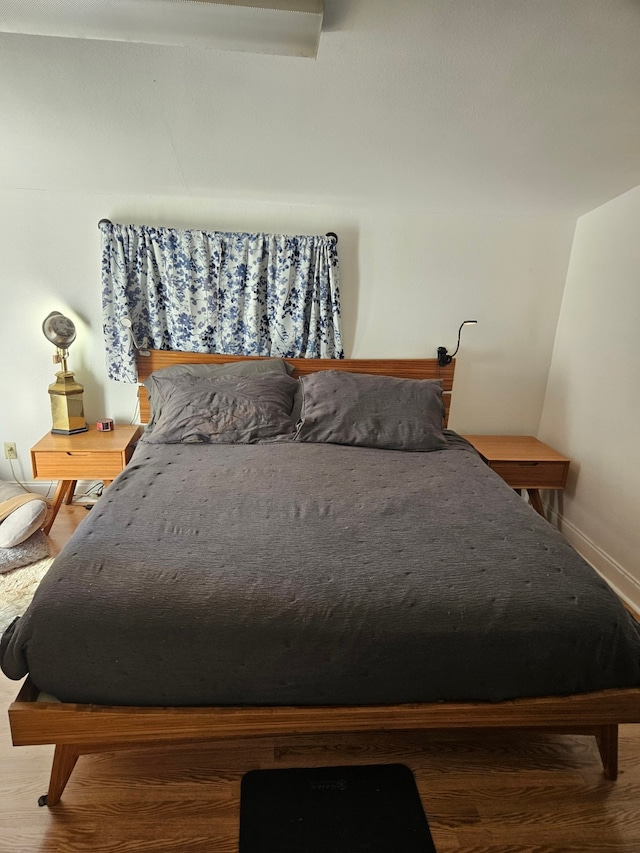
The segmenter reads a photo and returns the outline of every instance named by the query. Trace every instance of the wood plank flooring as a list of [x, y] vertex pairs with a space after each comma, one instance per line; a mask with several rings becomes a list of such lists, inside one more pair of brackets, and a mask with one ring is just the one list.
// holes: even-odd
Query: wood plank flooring
[[[414, 772], [438, 853], [640, 853], [640, 726], [620, 726], [620, 775], [616, 783], [605, 780], [593, 738], [557, 735], [481, 733], [427, 734], [415, 732], [257, 739], [170, 750], [138, 750], [81, 757], [59, 805], [52, 809], [37, 807], [37, 798], [47, 790], [53, 747], [11, 747], [7, 715], [0, 712], [0, 853], [75, 853], [80, 850], [102, 853], [233, 853], [237, 851], [240, 782], [243, 772], [255, 768], [397, 762], [407, 764]], [[59, 549], [86, 509], [63, 506], [52, 530], [54, 548]], [[5, 709], [18, 692], [19, 685], [0, 675], [0, 703]]]

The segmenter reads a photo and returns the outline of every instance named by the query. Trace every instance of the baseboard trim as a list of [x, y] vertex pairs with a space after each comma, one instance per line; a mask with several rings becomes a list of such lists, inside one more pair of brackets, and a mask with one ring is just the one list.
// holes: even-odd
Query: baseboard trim
[[55, 481], [26, 481], [26, 480], [21, 483], [28, 490], [37, 494], [40, 494], [44, 497], [51, 498], [57, 484]]
[[551, 506], [545, 506], [545, 515], [562, 533], [579, 554], [601, 575], [614, 590], [636, 613], [640, 613], [640, 583], [620, 564], [598, 546], [587, 536], [565, 517], [556, 512]]
[[[48, 500], [52, 499], [57, 485], [57, 481], [45, 481], [41, 480], [35, 481], [28, 481], [26, 480], [19, 483], [29, 491], [41, 495]], [[78, 481], [75, 492], [74, 499], [82, 497], [88, 490], [98, 485], [100, 481], [93, 481]]]

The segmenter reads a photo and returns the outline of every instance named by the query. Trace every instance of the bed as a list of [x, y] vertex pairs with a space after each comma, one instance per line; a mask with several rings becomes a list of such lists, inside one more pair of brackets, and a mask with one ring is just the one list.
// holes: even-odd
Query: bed
[[[563, 731], [596, 736], [606, 777], [616, 779], [618, 724], [640, 721], [640, 628], [608, 587], [553, 528], [492, 472], [464, 440], [445, 428], [456, 362], [442, 369], [435, 360], [287, 360], [276, 369], [273, 360], [154, 351], [139, 358], [141, 420], [152, 424], [130, 462], [69, 541], [43, 581], [28, 611], [3, 634], [0, 661], [7, 676], [26, 679], [9, 713], [14, 745], [56, 744], [49, 789], [41, 804], [56, 805], [80, 754], [151, 744], [159, 746], [229, 737], [395, 729], [509, 728]], [[210, 401], [220, 401], [211, 435]], [[393, 404], [381, 415], [377, 408], [381, 395]]]

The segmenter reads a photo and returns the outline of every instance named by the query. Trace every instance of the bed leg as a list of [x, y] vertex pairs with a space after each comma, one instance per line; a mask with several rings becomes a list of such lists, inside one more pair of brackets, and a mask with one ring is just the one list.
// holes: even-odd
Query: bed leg
[[618, 725], [605, 725], [600, 727], [596, 735], [597, 742], [606, 778], [615, 781], [618, 775]]
[[74, 745], [64, 744], [57, 744], [55, 750], [48, 791], [47, 795], [40, 797], [38, 801], [38, 805], [42, 806], [46, 805], [50, 807], [55, 805], [59, 802], [67, 782], [74, 768], [80, 753]]

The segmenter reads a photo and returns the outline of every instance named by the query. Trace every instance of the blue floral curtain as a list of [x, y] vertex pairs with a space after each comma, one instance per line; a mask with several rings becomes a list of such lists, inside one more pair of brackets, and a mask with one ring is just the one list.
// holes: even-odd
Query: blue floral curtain
[[[334, 236], [306, 236], [213, 232], [114, 224], [104, 219], [99, 225], [102, 236], [103, 323], [109, 378], [126, 382], [137, 382], [134, 341], [141, 347], [209, 353], [240, 354], [263, 356], [343, 358], [340, 331], [337, 242]], [[132, 335], [122, 321], [130, 320]]]

